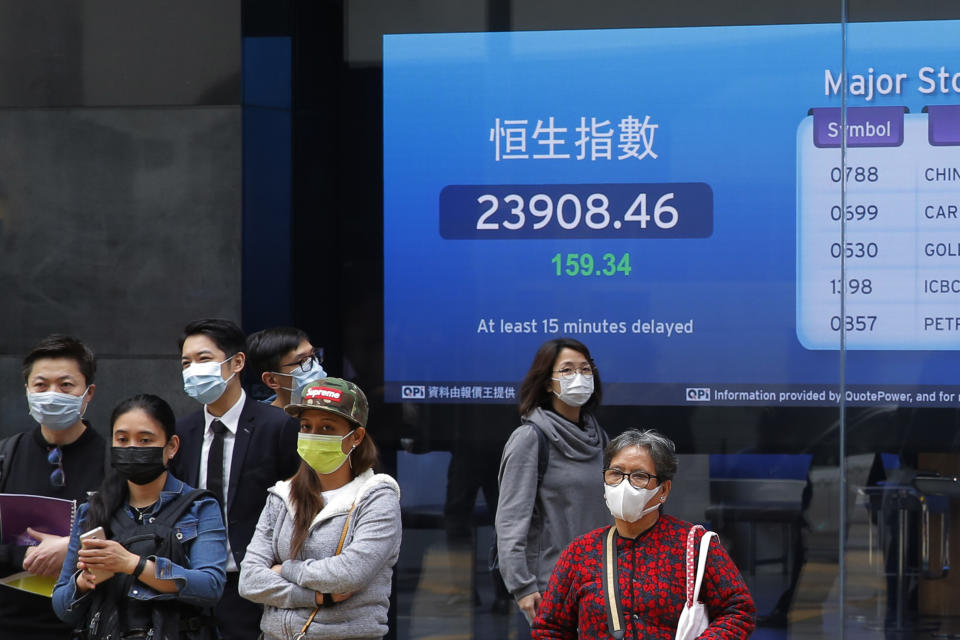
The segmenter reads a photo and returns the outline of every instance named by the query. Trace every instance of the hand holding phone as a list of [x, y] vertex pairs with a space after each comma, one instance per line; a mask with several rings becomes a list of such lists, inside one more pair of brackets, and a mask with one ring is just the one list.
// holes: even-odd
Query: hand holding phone
[[105, 532], [103, 526], [99, 526], [80, 535], [79, 538], [81, 545], [84, 541], [94, 539], [105, 539]]
[[[101, 540], [105, 539], [105, 532], [103, 526], [99, 526], [80, 535], [79, 539], [83, 548], [87, 548], [86, 541], [93, 540]], [[105, 571], [101, 569], [96, 569], [85, 568], [85, 571], [93, 576], [93, 582], [97, 584], [106, 580], [113, 576], [113, 572]]]

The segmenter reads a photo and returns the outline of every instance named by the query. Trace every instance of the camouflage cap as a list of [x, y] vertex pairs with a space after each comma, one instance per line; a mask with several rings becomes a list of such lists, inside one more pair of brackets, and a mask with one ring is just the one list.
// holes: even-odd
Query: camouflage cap
[[358, 426], [365, 427], [368, 415], [368, 404], [365, 394], [357, 385], [349, 381], [333, 377], [327, 377], [306, 382], [302, 385], [292, 394], [291, 401], [284, 409], [288, 414], [297, 417], [304, 409], [316, 409], [328, 411], [339, 415]]

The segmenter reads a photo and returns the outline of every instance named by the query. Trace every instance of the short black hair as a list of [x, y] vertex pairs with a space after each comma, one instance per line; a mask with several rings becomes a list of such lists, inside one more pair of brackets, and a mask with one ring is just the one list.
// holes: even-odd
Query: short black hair
[[193, 321], [186, 325], [178, 344], [178, 349], [182, 352], [183, 345], [187, 338], [196, 335], [204, 335], [211, 339], [218, 348], [223, 351], [228, 358], [244, 351], [246, 344], [246, 336], [240, 327], [235, 323], [229, 320], [214, 318], [207, 318]]
[[22, 364], [22, 374], [26, 383], [36, 360], [45, 359], [66, 358], [75, 360], [81, 373], [84, 377], [87, 385], [93, 384], [96, 371], [96, 358], [92, 350], [79, 340], [73, 337], [62, 334], [51, 334], [40, 341], [25, 357]]
[[253, 333], [247, 338], [246, 347], [246, 353], [254, 374], [258, 378], [265, 372], [277, 372], [281, 364], [282, 357], [287, 353], [296, 349], [304, 340], [309, 341], [308, 335], [302, 330], [292, 327], [274, 327]]

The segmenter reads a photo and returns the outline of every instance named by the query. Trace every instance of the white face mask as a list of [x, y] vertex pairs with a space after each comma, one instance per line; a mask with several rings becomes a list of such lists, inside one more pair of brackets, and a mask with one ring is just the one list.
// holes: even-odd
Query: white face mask
[[624, 478], [617, 486], [604, 485], [604, 497], [609, 510], [615, 518], [631, 523], [638, 521], [645, 515], [659, 509], [661, 500], [647, 509], [643, 507], [661, 490], [662, 486], [652, 489], [647, 488], [637, 489], [631, 485], [628, 478]]
[[582, 406], [589, 400], [593, 393], [594, 389], [594, 384], [593, 377], [586, 377], [579, 373], [571, 378], [552, 378], [559, 383], [561, 391], [558, 394], [555, 390], [554, 393], [561, 401], [570, 406], [578, 407]]

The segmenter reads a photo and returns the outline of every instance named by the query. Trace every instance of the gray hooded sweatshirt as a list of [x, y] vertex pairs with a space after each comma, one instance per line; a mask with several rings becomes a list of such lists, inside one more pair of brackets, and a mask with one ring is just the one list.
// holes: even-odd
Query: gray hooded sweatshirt
[[536, 424], [546, 435], [550, 446], [548, 466], [538, 493], [537, 489], [538, 436], [533, 425], [525, 424], [513, 431], [504, 448], [499, 471], [500, 492], [495, 521], [500, 568], [506, 587], [517, 600], [533, 592], [543, 593], [561, 551], [578, 536], [611, 523], [612, 517], [604, 502], [602, 474], [602, 452], [609, 438], [591, 414], [583, 414], [584, 429], [549, 410], [537, 408], [525, 417], [524, 422]]
[[[367, 470], [343, 487], [314, 518], [308, 536], [297, 557], [291, 560], [290, 549], [295, 511], [290, 501], [290, 481], [281, 481], [271, 488], [255, 532], [241, 564], [239, 592], [242, 597], [265, 605], [260, 627], [266, 639], [281, 640], [294, 638], [315, 608], [315, 593], [353, 593], [349, 598], [330, 607], [321, 607], [305, 637], [309, 639], [332, 638], [381, 638], [386, 632], [392, 569], [397, 560], [401, 541], [401, 520], [398, 485], [390, 476]], [[334, 556], [349, 510], [356, 503], [341, 553]], [[270, 570], [274, 564], [282, 564], [282, 574]]]

